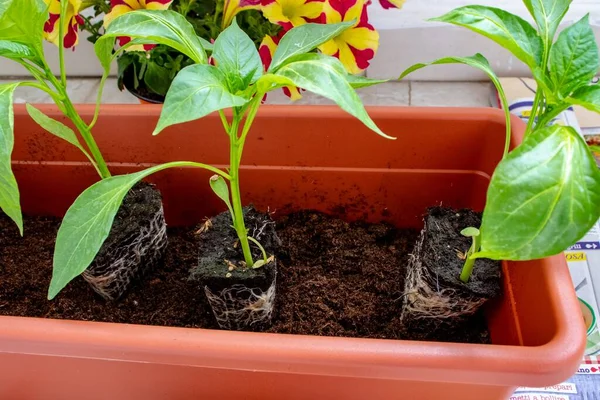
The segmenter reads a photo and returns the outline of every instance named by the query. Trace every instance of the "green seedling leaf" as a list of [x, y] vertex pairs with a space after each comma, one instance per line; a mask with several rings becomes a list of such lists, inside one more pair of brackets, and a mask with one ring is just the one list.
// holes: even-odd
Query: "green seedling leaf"
[[586, 143], [573, 128], [557, 125], [532, 131], [525, 139], [523, 143], [498, 165], [490, 182], [481, 228], [481, 252], [474, 256], [496, 259], [513, 260], [531, 260], [558, 254], [576, 242], [590, 229], [600, 216], [600, 172]]
[[556, 89], [565, 97], [582, 85], [587, 85], [597, 72], [600, 65], [598, 49], [595, 39], [594, 33], [589, 23], [589, 15], [585, 15], [581, 20], [569, 27], [559, 34], [557, 41], [552, 47], [550, 54], [550, 75]]
[[114, 19], [107, 28], [105, 34], [96, 42], [95, 49], [97, 55], [104, 67], [110, 63], [115, 38], [122, 36], [131, 37], [135, 39], [141, 39], [146, 43], [153, 43], [166, 45], [186, 55], [199, 64], [207, 64], [207, 56], [201, 40], [195, 33], [193, 26], [180, 14], [174, 11], [166, 10], [136, 10], [124, 14]]
[[587, 109], [595, 112], [600, 114], [600, 85], [594, 84], [595, 85], [584, 86], [578, 89], [569, 97], [565, 100], [570, 104], [579, 105]]
[[220, 70], [213, 66], [209, 65], [196, 64], [187, 67], [179, 72], [173, 81], [165, 99], [160, 118], [153, 134], [158, 134], [168, 126], [201, 118], [213, 112], [227, 108], [236, 107], [246, 104], [248, 100], [230, 93], [227, 86], [226, 78]]
[[0, 16], [0, 37], [3, 40], [22, 44], [30, 48], [31, 52], [36, 55], [36, 64], [42, 61], [37, 57], [43, 55], [42, 43], [43, 39], [43, 28], [47, 18], [47, 7], [43, 0], [13, 0], [4, 2], [4, 11]]
[[13, 97], [14, 91], [19, 83], [8, 84], [0, 85], [0, 208], [16, 223], [22, 236], [23, 233], [23, 223], [20, 202], [20, 198], [18, 186], [11, 168], [11, 157], [14, 144], [14, 128]]
[[475, 237], [480, 235], [480, 233], [479, 229], [472, 227], [467, 227], [460, 232], [461, 234], [462, 235], [466, 237]]
[[136, 173], [126, 175], [114, 176], [101, 180], [84, 191], [75, 201], [66, 213], [58, 232], [54, 254], [53, 265], [53, 274], [48, 293], [48, 300], [52, 299], [73, 279], [87, 269], [94, 259], [110, 232], [115, 217], [127, 192], [138, 182], [152, 174], [168, 168], [179, 167], [194, 167], [203, 168], [216, 173], [226, 174], [211, 166], [192, 162], [173, 162], [165, 164], [158, 165]]
[[341, 62], [336, 58], [314, 53], [298, 55], [279, 68], [275, 74], [278, 78], [278, 85], [282, 84], [286, 86], [297, 86], [327, 98], [335, 102], [345, 111], [357, 118], [373, 131], [388, 139], [395, 139], [382, 132], [372, 120], [366, 111], [360, 99], [346, 78], [347, 74]]
[[30, 104], [26, 104], [26, 109], [33, 120], [44, 129], [50, 133], [68, 142], [78, 148], [82, 149], [81, 145], [74, 131], [62, 123], [47, 116], [42, 112]]
[[413, 65], [403, 72], [398, 79], [402, 79], [411, 73], [418, 70], [431, 65], [452, 64], [464, 64], [481, 70], [486, 73], [497, 89], [505, 116], [506, 130], [506, 136], [504, 154], [506, 156], [509, 150], [511, 135], [511, 116], [507, 99], [503, 88], [497, 76], [491, 68], [487, 59], [482, 55], [478, 53], [470, 57], [447, 57], [439, 59], [429, 63], [421, 63]]
[[383, 80], [377, 79], [372, 79], [361, 76], [349, 74], [346, 77], [347, 80], [354, 89], [362, 88], [384, 83], [390, 81], [387, 79]]
[[572, 0], [523, 0], [527, 8], [537, 24], [540, 35], [546, 48], [550, 48], [551, 44], [553, 43], [555, 34], [560, 23], [569, 9]]
[[440, 17], [431, 20], [445, 22], [464, 27], [489, 38], [508, 50], [531, 68], [541, 65], [543, 50], [543, 44], [535, 29], [524, 19], [498, 8], [475, 5], [458, 8]]
[[231, 25], [220, 34], [215, 41], [214, 46], [213, 56], [217, 63], [217, 68], [223, 72], [229, 85], [230, 91], [234, 93], [240, 90], [244, 90], [249, 84], [254, 82], [262, 75], [263, 67], [259, 54], [254, 43], [246, 33], [240, 29], [235, 19], [234, 19]]
[[322, 44], [334, 38], [355, 24], [352, 21], [334, 24], [321, 24], [309, 23], [293, 28], [283, 36], [274, 54], [268, 71], [273, 72], [293, 57], [310, 52]]
[[234, 226], [235, 224], [235, 217], [232, 206], [230, 200], [229, 190], [228, 185], [224, 178], [218, 175], [213, 175], [209, 181], [210, 186], [213, 191], [227, 206], [230, 212]]

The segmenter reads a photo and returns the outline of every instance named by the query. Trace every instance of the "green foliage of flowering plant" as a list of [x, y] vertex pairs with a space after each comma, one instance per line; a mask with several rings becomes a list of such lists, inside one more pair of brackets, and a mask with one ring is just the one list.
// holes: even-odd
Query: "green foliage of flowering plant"
[[[325, 24], [306, 24], [292, 29], [285, 34], [278, 46], [269, 69], [265, 71], [254, 42], [238, 25], [235, 21], [217, 37], [212, 50], [213, 66], [208, 62], [206, 44], [196, 35], [192, 26], [179, 14], [171, 10], [161, 11], [139, 10], [117, 17], [94, 46], [102, 65], [109, 70], [115, 38], [122, 36], [132, 37], [132, 43], [158, 43], [172, 47], [194, 60], [194, 64], [186, 67], [176, 76], [169, 90], [154, 134], [158, 134], [169, 126], [198, 119], [217, 111], [230, 141], [230, 164], [226, 170], [196, 162], [175, 162], [156, 166], [137, 173], [114, 177], [100, 181], [82, 193], [67, 212], [58, 233], [54, 257], [54, 272], [48, 295], [51, 299], [71, 280], [85, 270], [93, 260], [109, 233], [115, 216], [125, 195], [137, 182], [153, 173], [172, 167], [204, 168], [215, 174], [208, 183], [217, 196], [223, 200], [231, 214], [233, 226], [239, 238], [247, 268], [258, 268], [268, 261], [263, 250], [264, 259], [254, 260], [250, 250], [251, 242], [262, 250], [260, 243], [248, 235], [243, 218], [239, 170], [245, 142], [266, 92], [288, 86], [301, 87], [330, 99], [378, 134], [389, 139], [370, 118], [354, 89], [382, 82], [349, 75], [338, 58], [310, 52], [323, 43], [336, 37], [350, 27], [353, 23]], [[223, 109], [232, 109], [232, 115], [228, 120]]]
[[[559, 125], [549, 126], [558, 115], [572, 105], [579, 105], [596, 112], [600, 112], [600, 85], [590, 83], [600, 67], [598, 48], [587, 15], [556, 35], [559, 26], [570, 6], [572, 0], [523, 0], [537, 27], [519, 17], [498, 8], [474, 5], [458, 8], [434, 20], [465, 27], [487, 37], [508, 50], [530, 68], [538, 88], [522, 144], [509, 153], [506, 146], [504, 157], [493, 174], [488, 191], [480, 232], [468, 232], [474, 239], [460, 279], [468, 281], [476, 258], [484, 258], [503, 260], [529, 260], [550, 256], [561, 252], [581, 238], [600, 217], [600, 172], [588, 147], [583, 139], [573, 128]], [[499, 82], [483, 56], [478, 56], [444, 61], [467, 64], [485, 71], [497, 86], [507, 115], [506, 99]], [[419, 64], [402, 73], [403, 77], [427, 64]], [[507, 145], [510, 141], [510, 120], [507, 119]]]

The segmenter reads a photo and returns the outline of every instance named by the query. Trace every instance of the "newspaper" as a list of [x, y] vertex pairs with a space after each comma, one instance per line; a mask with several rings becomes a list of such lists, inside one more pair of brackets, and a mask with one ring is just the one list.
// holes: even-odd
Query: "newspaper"
[[[577, 373], [567, 381], [557, 385], [543, 388], [519, 388], [508, 400], [600, 400], [600, 314], [599, 310], [600, 290], [600, 222], [598, 222], [579, 242], [565, 250], [564, 254], [568, 264], [574, 286], [581, 306], [582, 316], [587, 328], [587, 344], [584, 358]], [[551, 123], [573, 127], [590, 146], [600, 146], [600, 115], [576, 106], [568, 109], [556, 117]], [[501, 82], [506, 92], [510, 112], [528, 123], [536, 88], [535, 80], [524, 78], [502, 78]], [[492, 104], [501, 107], [496, 93], [492, 99]], [[600, 152], [595, 152], [596, 162], [600, 168]]]

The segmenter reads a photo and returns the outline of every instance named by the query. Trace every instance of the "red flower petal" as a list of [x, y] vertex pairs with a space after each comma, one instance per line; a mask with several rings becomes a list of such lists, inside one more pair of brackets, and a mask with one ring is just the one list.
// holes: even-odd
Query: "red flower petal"
[[341, 16], [343, 21], [348, 10], [357, 3], [358, 0], [329, 0], [329, 3], [333, 9], [337, 11]]

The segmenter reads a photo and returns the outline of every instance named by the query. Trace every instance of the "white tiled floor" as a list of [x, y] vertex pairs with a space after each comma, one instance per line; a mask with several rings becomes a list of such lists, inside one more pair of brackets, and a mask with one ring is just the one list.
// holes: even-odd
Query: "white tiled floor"
[[[357, 90], [366, 105], [435, 106], [484, 107], [490, 106], [490, 97], [493, 89], [489, 83], [475, 82], [389, 82], [387, 83]], [[99, 84], [98, 79], [79, 79], [69, 79], [68, 91], [74, 103], [95, 103]], [[114, 104], [135, 104], [139, 101], [126, 91], [120, 92], [117, 87], [115, 79], [109, 79], [104, 89], [103, 102]], [[51, 102], [49, 96], [35, 88], [27, 87], [19, 87], [15, 94], [15, 102], [20, 103], [26, 102], [37, 103]], [[302, 99], [292, 104], [332, 104], [329, 100], [306, 92]], [[266, 104], [290, 104], [290, 100], [280, 91], [269, 93]], [[10, 80], [0, 80], [0, 84], [8, 82]]]

